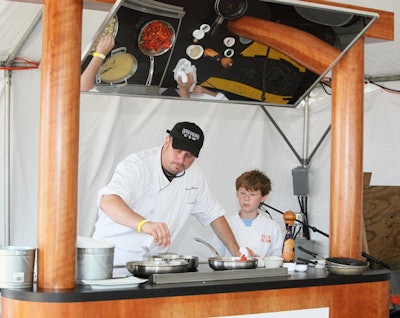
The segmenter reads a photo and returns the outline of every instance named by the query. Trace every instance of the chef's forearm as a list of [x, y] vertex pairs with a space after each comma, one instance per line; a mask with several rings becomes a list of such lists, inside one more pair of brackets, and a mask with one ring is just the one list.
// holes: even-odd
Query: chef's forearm
[[144, 218], [139, 214], [132, 210], [125, 202], [122, 198], [117, 195], [113, 195], [104, 195], [103, 196], [100, 202], [100, 209], [110, 217], [114, 221], [119, 224], [127, 226], [133, 229], [137, 229], [138, 225]]
[[240, 248], [229, 225], [226, 220], [224, 216], [222, 216], [212, 221], [211, 226], [216, 234], [233, 256], [240, 256]]

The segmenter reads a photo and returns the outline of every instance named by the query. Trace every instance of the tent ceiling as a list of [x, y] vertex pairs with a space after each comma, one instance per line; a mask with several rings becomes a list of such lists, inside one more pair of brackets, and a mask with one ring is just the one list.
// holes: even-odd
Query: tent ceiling
[[[41, 34], [42, 30], [41, 21], [35, 26], [35, 20], [42, 10], [42, 5], [38, 4], [14, 1], [2, 1], [0, 4], [0, 62], [3, 66], [7, 60], [13, 57], [14, 52], [17, 57], [21, 57], [38, 62], [41, 56]], [[383, 81], [393, 79], [399, 80], [400, 76], [400, 65], [397, 60], [400, 55], [400, 41], [396, 35], [400, 34], [400, 26], [395, 20], [395, 41], [385, 41], [367, 38], [365, 48], [365, 74], [367, 78], [373, 80], [378, 78]], [[84, 9], [83, 17], [82, 40], [82, 51], [90, 43], [96, 31], [108, 12], [88, 9]], [[351, 4], [393, 12], [396, 18], [400, 11], [400, 2], [388, 0], [352, 0]], [[32, 34], [27, 36], [32, 28]]]

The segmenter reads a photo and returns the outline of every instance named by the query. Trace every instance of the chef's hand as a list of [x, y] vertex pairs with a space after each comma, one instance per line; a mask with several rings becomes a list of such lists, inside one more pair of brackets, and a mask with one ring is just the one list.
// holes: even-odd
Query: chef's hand
[[247, 247], [241, 247], [235, 254], [234, 256], [241, 257], [243, 255], [245, 255], [247, 257], [257, 257], [257, 254], [251, 249]]
[[106, 55], [111, 51], [115, 44], [115, 40], [113, 36], [108, 34], [101, 37], [96, 47], [96, 52]]
[[171, 238], [170, 233], [168, 227], [166, 223], [148, 221], [148, 222], [143, 225], [141, 229], [141, 232], [148, 234], [153, 236], [153, 239], [154, 243], [160, 246], [165, 247], [169, 246], [171, 242]]
[[187, 75], [186, 73], [187, 79], [186, 83], [182, 81], [182, 77], [180, 76], [179, 75], [177, 81], [179, 89], [179, 93], [182, 98], [189, 98], [190, 96], [190, 89], [193, 84], [194, 84], [194, 80], [192, 75], [188, 73]]

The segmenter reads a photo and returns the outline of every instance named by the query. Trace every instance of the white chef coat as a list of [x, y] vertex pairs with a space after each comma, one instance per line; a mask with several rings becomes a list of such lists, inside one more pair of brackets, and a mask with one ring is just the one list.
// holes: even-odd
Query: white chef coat
[[[118, 164], [109, 184], [100, 190], [98, 194], [98, 203], [100, 203], [101, 197], [106, 194], [114, 194], [119, 196], [135, 211], [150, 221], [167, 223], [171, 235], [171, 241], [175, 240], [190, 215], [194, 215], [203, 226], [208, 225], [214, 220], [225, 213], [216, 200], [211, 196], [203, 173], [195, 161], [183, 175], [175, 178], [170, 182], [163, 173], [161, 165], [161, 146], [130, 155]], [[142, 260], [146, 258], [142, 246], [147, 246], [152, 254], [166, 252], [168, 247], [163, 248], [153, 243], [153, 239], [151, 235], [140, 233], [135, 229], [116, 223], [99, 209], [99, 216], [95, 226], [93, 237], [110, 241], [115, 244], [114, 265], [125, 265], [127, 261]]]
[[[285, 233], [283, 229], [279, 224], [279, 223], [269, 218], [265, 215], [259, 213], [250, 226], [246, 226], [240, 217], [238, 213], [233, 215], [227, 216], [227, 220], [239, 245], [239, 246], [251, 248], [261, 259], [271, 255], [278, 256], [282, 256], [282, 250]], [[221, 255], [226, 256], [232, 256], [219, 239], [215, 236], [213, 242], [214, 246]]]

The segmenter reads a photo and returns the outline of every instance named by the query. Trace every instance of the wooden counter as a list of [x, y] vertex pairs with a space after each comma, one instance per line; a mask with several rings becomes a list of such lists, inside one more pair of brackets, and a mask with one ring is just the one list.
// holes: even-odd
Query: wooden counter
[[310, 269], [305, 273], [294, 273], [287, 276], [275, 277], [268, 277], [264, 279], [236, 280], [155, 285], [145, 283], [133, 288], [117, 290], [93, 290], [89, 287], [78, 284], [75, 289], [63, 292], [39, 291], [36, 286], [30, 289], [3, 289], [2, 294], [3, 318], [46, 317], [108, 317], [192, 317], [204, 317], [251, 314], [328, 307], [330, 312], [329, 318], [338, 317], [386, 318], [389, 316], [390, 272], [385, 270], [366, 271], [363, 275], [347, 276], [337, 276], [328, 274], [323, 270]]

